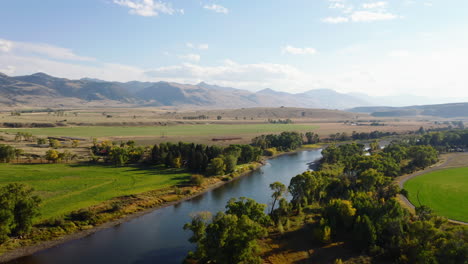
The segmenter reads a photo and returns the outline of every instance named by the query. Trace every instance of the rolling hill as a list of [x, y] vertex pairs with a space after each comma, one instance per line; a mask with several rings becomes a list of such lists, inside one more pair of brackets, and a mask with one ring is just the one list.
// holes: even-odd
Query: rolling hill
[[430, 116], [446, 118], [468, 117], [468, 103], [450, 103], [448, 104], [424, 105], [417, 106], [399, 107], [358, 107], [350, 109], [347, 111], [358, 113], [367, 113], [373, 116], [378, 117], [392, 117], [415, 116], [419, 115], [422, 116]]

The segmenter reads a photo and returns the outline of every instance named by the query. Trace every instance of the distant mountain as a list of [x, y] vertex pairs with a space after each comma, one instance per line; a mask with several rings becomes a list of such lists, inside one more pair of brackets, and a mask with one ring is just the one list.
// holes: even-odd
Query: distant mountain
[[400, 107], [356, 107], [347, 111], [358, 113], [368, 113], [376, 117], [391, 117], [414, 116], [420, 115], [423, 116], [430, 116], [447, 118], [468, 117], [468, 103], [451, 103], [447, 104], [425, 105], [416, 106]]
[[52, 89], [58, 95], [64, 97], [73, 97], [89, 101], [92, 100], [106, 100], [104, 99], [127, 102], [132, 102], [133, 97], [125, 88], [120, 86], [118, 83], [89, 80], [71, 80], [63, 78], [58, 78], [42, 73], [37, 73], [32, 75], [13, 77], [10, 78], [12, 79], [27, 83], [34, 84]]
[[194, 85], [165, 82], [111, 82], [90, 78], [83, 78], [79, 80], [74, 80], [54, 77], [44, 73], [36, 73], [31, 75], [11, 77], [3, 74], [0, 75], [0, 103], [14, 106], [20, 104], [27, 105], [31, 100], [37, 105], [49, 106], [49, 102], [40, 101], [45, 98], [55, 98], [62, 101], [61, 104], [66, 106], [69, 101], [73, 99], [75, 103], [87, 104], [93, 102], [106, 101], [110, 104], [114, 103], [119, 104], [125, 103], [137, 106], [164, 106], [187, 107], [220, 108], [275, 107], [283, 106], [288, 107], [322, 108], [331, 109], [340, 109], [358, 106], [370, 105], [370, 103], [354, 96], [324, 89], [320, 90], [312, 90], [304, 93], [294, 94], [265, 89], [255, 93], [245, 90], [208, 84], [204, 82]]
[[[398, 97], [373, 97], [362, 94], [346, 94], [327, 89], [316, 89], [296, 94], [278, 91], [268, 88], [255, 92], [229, 87], [224, 87], [201, 82], [195, 85], [166, 82], [111, 82], [90, 78], [75, 80], [54, 77], [44, 73], [36, 73], [31, 75], [11, 77], [0, 73], [0, 105], [21, 106], [74, 107], [78, 105], [137, 106], [168, 106], [190, 108], [211, 108], [215, 109], [228, 108], [275, 107], [289, 107], [335, 109], [347, 109], [355, 107], [353, 111], [388, 115], [401, 116], [433, 113], [430, 109], [424, 109], [413, 107], [398, 109], [383, 107], [369, 107], [375, 105], [397, 105], [390, 102]], [[451, 113], [441, 113], [446, 110], [439, 109], [434, 113], [440, 115], [451, 115]], [[423, 101], [424, 97], [417, 97]]]

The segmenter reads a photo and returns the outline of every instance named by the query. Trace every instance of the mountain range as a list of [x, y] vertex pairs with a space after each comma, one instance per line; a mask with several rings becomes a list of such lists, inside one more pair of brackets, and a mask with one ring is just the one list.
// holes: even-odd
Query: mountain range
[[[228, 87], [223, 87], [202, 82], [195, 85], [169, 82], [112, 82], [89, 78], [84, 78], [76, 80], [54, 77], [43, 73], [21, 76], [10, 76], [0, 73], [0, 105], [12, 107], [69, 107], [92, 106], [165, 106], [181, 108], [210, 108], [214, 109], [227, 108], [268, 107], [295, 107], [333, 109], [348, 109], [356, 107], [380, 105], [386, 105], [397, 106], [402, 100], [389, 97], [373, 97], [363, 94], [347, 94], [328, 89], [316, 89], [300, 93], [292, 93], [276, 91], [271, 89], [265, 89], [255, 92]], [[414, 100], [428, 101], [422, 97], [413, 98]]]

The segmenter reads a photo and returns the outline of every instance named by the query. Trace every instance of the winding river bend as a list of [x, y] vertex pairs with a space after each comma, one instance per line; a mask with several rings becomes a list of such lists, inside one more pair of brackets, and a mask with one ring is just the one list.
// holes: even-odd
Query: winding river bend
[[224, 185], [197, 197], [179, 204], [160, 209], [115, 227], [100, 231], [84, 238], [66, 243], [56, 247], [16, 260], [10, 263], [33, 264], [45, 264], [80, 263], [93, 264], [109, 263], [118, 264], [175, 263], [180, 264], [188, 252], [195, 247], [187, 241], [191, 233], [182, 229], [183, 225], [190, 220], [190, 214], [201, 211], [208, 211], [215, 212], [223, 210], [228, 200], [234, 197], [248, 197], [266, 205], [271, 205], [271, 191], [268, 184], [278, 181], [288, 185], [291, 178], [307, 170], [310, 162], [318, 160], [321, 156], [321, 150], [306, 150], [269, 160], [267, 164], [250, 175]]

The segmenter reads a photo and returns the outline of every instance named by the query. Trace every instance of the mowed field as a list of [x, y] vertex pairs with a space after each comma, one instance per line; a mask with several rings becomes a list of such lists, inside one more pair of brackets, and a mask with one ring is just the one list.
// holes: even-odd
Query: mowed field
[[0, 129], [0, 131], [11, 133], [22, 132], [29, 132], [37, 136], [62, 136], [85, 137], [114, 137], [137, 136], [197, 136], [201, 135], [210, 136], [238, 136], [254, 134], [271, 133], [279, 133], [285, 131], [295, 131], [302, 132], [313, 131], [319, 127], [315, 125], [299, 124], [208, 124], [195, 124], [193, 125], [180, 125], [129, 127], [121, 126], [116, 127], [104, 126], [96, 126], [82, 127], [84, 126], [68, 127], [38, 128], [16, 129]]
[[0, 164], [0, 187], [10, 183], [23, 183], [34, 188], [36, 192], [43, 200], [41, 210], [42, 215], [36, 221], [62, 215], [71, 211], [95, 205], [115, 197], [140, 193], [171, 186], [185, 182], [190, 179], [190, 174], [178, 169], [165, 169], [153, 166], [143, 167], [118, 167], [93, 165], [93, 166], [73, 164], [46, 164], [28, 165]]
[[420, 204], [428, 206], [436, 212], [437, 214], [448, 217], [450, 219], [468, 222], [468, 167], [461, 168], [453, 168], [440, 170], [432, 172], [416, 177], [405, 182], [404, 187], [409, 193], [409, 200], [416, 206]]

